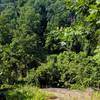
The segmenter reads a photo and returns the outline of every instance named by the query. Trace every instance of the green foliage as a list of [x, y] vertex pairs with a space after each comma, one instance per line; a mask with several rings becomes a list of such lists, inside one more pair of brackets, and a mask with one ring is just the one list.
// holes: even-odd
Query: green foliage
[[7, 100], [48, 100], [46, 99], [49, 95], [48, 94], [44, 92], [37, 88], [30, 86], [23, 86], [25, 87], [20, 87], [15, 90], [11, 91], [10, 91], [5, 95], [7, 95], [6, 99], [7, 97]]
[[100, 25], [100, 2], [96, 0], [40, 0], [0, 0], [0, 84], [7, 83], [11, 84], [18, 83], [18, 81], [25, 78], [27, 83], [32, 83], [43, 86], [47, 85], [55, 87], [67, 87], [71, 88], [76, 87], [86, 87], [91, 86], [100, 87], [100, 67], [99, 69], [100, 63]]
[[40, 21], [40, 17], [38, 13], [36, 13], [36, 11], [32, 8], [34, 7], [28, 6], [24, 6], [26, 7], [22, 7], [20, 10], [20, 17], [18, 19], [19, 29], [22, 33], [33, 34], [33, 33], [38, 31], [38, 29]]
[[36, 84], [40, 84], [41, 86], [48, 85], [46, 86], [59, 87], [65, 87], [69, 88], [75, 86], [73, 85], [78, 85], [84, 87], [94, 86], [94, 87], [98, 85], [99, 83], [98, 79], [95, 79], [95, 77], [98, 77], [99, 79], [99, 76], [95, 76], [99, 73], [97, 72], [98, 68], [94, 66], [97, 64], [90, 58], [92, 57], [87, 57], [86, 54], [83, 53], [77, 54], [73, 52], [66, 52], [62, 53], [58, 55], [51, 55], [48, 59], [46, 64], [42, 64], [36, 71], [35, 73], [35, 70], [33, 74], [32, 71], [30, 74], [34, 76], [32, 77], [27, 77], [31, 79], [30, 83], [31, 82], [32, 82]]
[[6, 46], [2, 48], [1, 59], [1, 69], [2, 67], [1, 73], [2, 73], [1, 75], [5, 76], [4, 80], [5, 82], [7, 78], [8, 82], [10, 80], [14, 80], [12, 79], [16, 80], [16, 77], [17, 79], [19, 75], [26, 76], [28, 68], [29, 70], [30, 68], [31, 67], [37, 67], [37, 65], [34, 65], [31, 66], [28, 64], [32, 63], [34, 64], [35, 61], [37, 64], [41, 61], [41, 56], [38, 54], [40, 54], [38, 50], [38, 41], [35, 40], [38, 40], [36, 35], [34, 33], [34, 36], [26, 35], [27, 34], [22, 34], [22, 35], [13, 37], [13, 42]]
[[100, 64], [100, 48], [99, 45], [95, 51], [96, 55], [95, 54], [94, 58], [96, 61], [96, 62]]
[[3, 45], [11, 42], [12, 36], [13, 33], [12, 33], [14, 26], [14, 20], [13, 19], [14, 13], [13, 9], [14, 10], [11, 6], [8, 10], [8, 7], [7, 10], [2, 11], [0, 15], [0, 43], [3, 44]]
[[63, 28], [55, 30], [50, 32], [47, 36], [45, 47], [47, 48], [49, 52], [53, 53], [57, 53], [58, 51], [58, 53], [62, 51], [72, 51], [77, 52], [77, 53], [81, 51], [88, 52], [88, 49], [87, 51], [89, 44], [89, 42], [85, 35], [84, 36], [85, 32], [84, 29], [82, 27], [78, 27], [74, 28], [68, 27], [69, 28], [64, 28], [63, 30]]

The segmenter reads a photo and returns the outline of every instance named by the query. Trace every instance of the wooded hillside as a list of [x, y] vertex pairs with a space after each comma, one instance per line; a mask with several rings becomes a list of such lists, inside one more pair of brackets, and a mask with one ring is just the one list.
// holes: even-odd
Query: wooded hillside
[[100, 88], [100, 4], [99, 0], [0, 0], [0, 84], [11, 84], [9, 85], [18, 84], [29, 84], [36, 85], [42, 87], [48, 86], [49, 87], [59, 87], [72, 88], [93, 87]]

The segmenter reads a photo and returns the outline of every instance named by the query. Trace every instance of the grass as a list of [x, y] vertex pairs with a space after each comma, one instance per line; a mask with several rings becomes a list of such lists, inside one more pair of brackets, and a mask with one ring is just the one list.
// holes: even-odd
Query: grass
[[47, 98], [51, 95], [46, 92], [41, 91], [39, 88], [30, 86], [22, 86], [24, 87], [20, 87], [12, 91], [7, 92], [6, 95], [7, 100], [47, 100]]
[[100, 100], [100, 92], [94, 92], [92, 96], [91, 95], [91, 100]]

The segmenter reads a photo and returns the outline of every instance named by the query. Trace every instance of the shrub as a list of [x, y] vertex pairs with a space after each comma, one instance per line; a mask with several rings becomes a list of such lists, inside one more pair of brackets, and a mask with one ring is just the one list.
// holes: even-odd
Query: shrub
[[74, 87], [77, 85], [82, 87], [97, 86], [95, 85], [99, 84], [98, 75], [99, 71], [97, 71], [98, 67], [96, 63], [93, 61], [92, 57], [87, 57], [85, 53], [81, 52], [78, 54], [77, 54], [73, 52], [64, 52], [57, 55], [52, 55], [48, 57], [47, 62], [47, 63], [41, 65], [35, 72], [35, 69], [33, 74], [32, 69], [29, 74], [30, 75], [31, 73], [31, 78], [29, 77], [27, 77], [27, 81], [30, 78], [30, 84], [31, 82], [37, 84], [41, 86], [45, 86], [60, 87], [65, 87], [69, 88]]

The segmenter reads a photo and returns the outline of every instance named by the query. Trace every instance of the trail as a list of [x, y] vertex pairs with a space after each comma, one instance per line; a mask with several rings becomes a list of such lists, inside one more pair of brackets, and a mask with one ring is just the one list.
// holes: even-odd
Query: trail
[[47, 100], [93, 100], [91, 99], [93, 91], [92, 90], [84, 91], [84, 92], [77, 90], [71, 90], [60, 88], [48, 88], [46, 89], [42, 89], [45, 91], [54, 95], [55, 96], [53, 96]]

